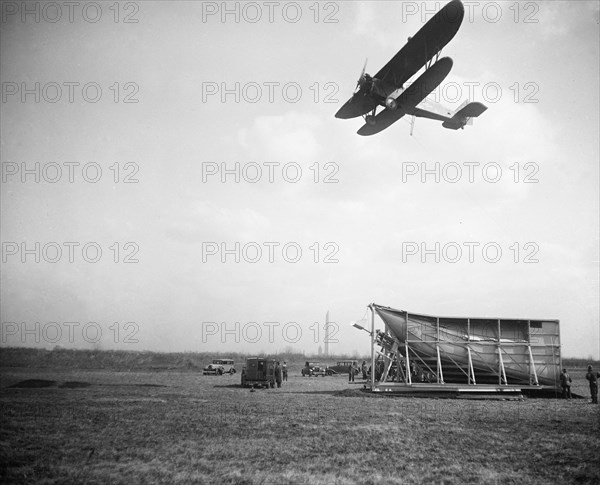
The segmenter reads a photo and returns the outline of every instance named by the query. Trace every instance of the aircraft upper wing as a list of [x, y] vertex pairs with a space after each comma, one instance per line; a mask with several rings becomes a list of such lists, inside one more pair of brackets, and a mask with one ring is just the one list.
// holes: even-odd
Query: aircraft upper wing
[[452, 0], [425, 24], [407, 43], [374, 77], [399, 88], [417, 72], [453, 38], [461, 25], [464, 15], [464, 6], [460, 0]]

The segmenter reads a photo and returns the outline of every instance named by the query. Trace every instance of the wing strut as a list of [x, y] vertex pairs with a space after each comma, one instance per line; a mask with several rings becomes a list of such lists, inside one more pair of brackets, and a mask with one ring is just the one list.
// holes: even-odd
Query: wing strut
[[[425, 70], [429, 69], [432, 65], [438, 61], [441, 53], [441, 50], [440, 50], [435, 54], [433, 55], [431, 59], [427, 62], [425, 66], [426, 68]], [[434, 58], [435, 56], [435, 60], [434, 62]]]

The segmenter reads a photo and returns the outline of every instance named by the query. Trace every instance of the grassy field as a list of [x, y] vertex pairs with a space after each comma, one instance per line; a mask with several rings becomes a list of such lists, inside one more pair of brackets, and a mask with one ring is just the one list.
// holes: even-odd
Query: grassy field
[[[121, 372], [87, 369], [2, 367], [0, 385], [0, 415], [2, 431], [0, 440], [1, 476], [4, 483], [195, 483], [218, 484], [389, 484], [474, 483], [497, 484], [600, 483], [600, 406], [591, 406], [583, 369], [569, 369], [574, 381], [573, 390], [587, 397], [573, 400], [535, 399], [497, 401], [372, 396], [361, 391], [363, 381], [349, 384], [345, 376], [302, 378], [299, 366], [292, 366], [289, 379], [281, 389], [251, 390], [239, 387], [239, 375], [203, 376], [196, 370]], [[50, 387], [36, 388], [16, 388], [11, 386], [33, 378]]]

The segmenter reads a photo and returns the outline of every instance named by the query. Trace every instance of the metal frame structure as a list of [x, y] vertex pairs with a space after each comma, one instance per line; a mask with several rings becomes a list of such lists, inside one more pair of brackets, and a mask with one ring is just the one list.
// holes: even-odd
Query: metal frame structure
[[[559, 320], [455, 317], [443, 317], [412, 313], [374, 304], [368, 306], [371, 312], [371, 390], [378, 391], [412, 387], [420, 389], [506, 392], [510, 390], [533, 389], [558, 389], [561, 366]], [[375, 313], [385, 324], [385, 331], [375, 330]]]

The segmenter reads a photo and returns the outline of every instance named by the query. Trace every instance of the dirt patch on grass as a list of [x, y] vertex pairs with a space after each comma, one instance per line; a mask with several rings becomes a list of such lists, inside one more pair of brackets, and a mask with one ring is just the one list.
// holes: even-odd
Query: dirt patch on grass
[[367, 397], [374, 396], [374, 394], [370, 392], [365, 389], [343, 389], [345, 390], [333, 391], [332, 395], [339, 397]]
[[60, 388], [73, 388], [71, 389], [80, 388], [85, 388], [91, 386], [91, 384], [87, 382], [73, 381], [68, 381], [63, 383], [58, 386]]
[[[79, 389], [91, 387], [91, 386], [95, 385], [89, 382], [81, 381], [70, 381], [60, 382], [55, 380], [41, 379], [29, 379], [21, 381], [6, 387], [11, 388], [22, 388], [20, 389], [29, 388], [31, 389], [36, 388], [45, 388], [56, 387], [62, 389]], [[123, 384], [101, 383], [101, 387], [123, 387], [146, 388], [165, 388], [169, 386], [159, 384], [143, 383], [133, 384], [129, 383]]]
[[8, 387], [13, 388], [45, 388], [57, 386], [57, 382], [52, 380], [38, 379], [30, 379], [26, 380], [23, 380]]
[[138, 384], [126, 383], [106, 383], [101, 385], [104, 387], [140, 387], [161, 388], [165, 388], [170, 386], [160, 384], [156, 384], [142, 383]]
[[12, 388], [18, 388], [23, 389], [27, 388], [31, 389], [40, 388], [47, 388], [54, 387], [70, 389], [85, 388], [90, 387], [92, 384], [88, 382], [76, 381], [68, 381], [60, 383], [54, 380], [40, 379], [28, 379], [16, 383], [7, 387]]

